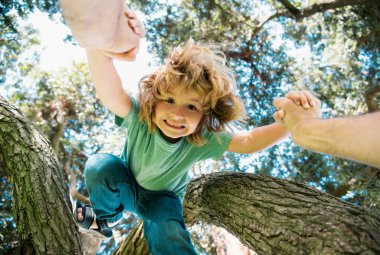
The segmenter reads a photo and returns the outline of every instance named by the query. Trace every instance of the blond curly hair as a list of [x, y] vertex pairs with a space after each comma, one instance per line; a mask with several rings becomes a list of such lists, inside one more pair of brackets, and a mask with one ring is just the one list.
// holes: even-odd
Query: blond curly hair
[[193, 90], [202, 98], [204, 115], [195, 131], [187, 137], [188, 141], [199, 146], [203, 145], [206, 141], [201, 134], [204, 128], [212, 132], [219, 132], [226, 129], [226, 125], [232, 121], [237, 120], [242, 120], [246, 115], [243, 103], [237, 93], [236, 81], [233, 72], [227, 65], [226, 58], [222, 51], [216, 46], [196, 43], [190, 38], [183, 47], [179, 46], [173, 49], [165, 60], [165, 64], [152, 74], [142, 78], [139, 83], [139, 90], [138, 99], [140, 103], [139, 117], [141, 121], [146, 121], [150, 131], [154, 132], [157, 127], [154, 121], [155, 108], [158, 102], [162, 99], [172, 86], [180, 87], [185, 90]]

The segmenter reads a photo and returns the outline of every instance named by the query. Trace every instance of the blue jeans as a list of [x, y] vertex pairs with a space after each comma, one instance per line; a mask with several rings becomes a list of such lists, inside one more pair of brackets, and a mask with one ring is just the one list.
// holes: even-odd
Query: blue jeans
[[85, 167], [84, 174], [87, 188], [89, 192], [91, 204], [98, 219], [105, 219], [110, 223], [118, 221], [122, 216], [123, 210], [127, 210], [136, 214], [143, 220], [144, 234], [148, 244], [151, 255], [197, 254], [192, 244], [189, 233], [186, 228], [183, 215], [182, 205], [179, 198], [173, 193], [168, 191], [153, 191], [147, 190], [138, 185], [126, 162], [116, 156], [109, 154], [95, 154], [88, 159]]

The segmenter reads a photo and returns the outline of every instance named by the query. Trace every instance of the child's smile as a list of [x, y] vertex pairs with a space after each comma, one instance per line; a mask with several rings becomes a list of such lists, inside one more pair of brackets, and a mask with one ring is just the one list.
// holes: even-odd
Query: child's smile
[[164, 120], [165, 123], [170, 127], [176, 129], [180, 129], [185, 128], [185, 125], [178, 124], [173, 122], [171, 122], [168, 120]]
[[166, 140], [173, 143], [173, 137], [176, 142], [179, 138], [187, 136], [195, 132], [203, 116], [203, 106], [200, 100], [200, 96], [193, 91], [184, 90], [177, 87], [172, 89], [165, 94], [164, 99], [159, 101], [156, 107], [155, 114], [155, 122]]

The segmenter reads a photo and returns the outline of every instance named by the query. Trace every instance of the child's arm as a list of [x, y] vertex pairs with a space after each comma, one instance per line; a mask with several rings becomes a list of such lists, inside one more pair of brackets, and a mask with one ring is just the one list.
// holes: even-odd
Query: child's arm
[[256, 152], [270, 147], [276, 144], [289, 136], [289, 132], [283, 125], [276, 123], [256, 128], [249, 131], [237, 133], [233, 136], [231, 141], [226, 151], [237, 153], [248, 154]]
[[[231, 152], [247, 154], [253, 153], [270, 147], [278, 143], [289, 136], [289, 130], [285, 126], [278, 123], [268, 125], [264, 126], [252, 129], [252, 130], [235, 134], [232, 139], [227, 150]], [[306, 109], [315, 104], [312, 96], [310, 92], [306, 91], [292, 91], [287, 94], [286, 97], [292, 100], [296, 104], [301, 106]], [[277, 114], [284, 114], [281, 112]]]
[[119, 76], [114, 66], [112, 58], [108, 57], [104, 52], [96, 50], [87, 50], [87, 57], [90, 69], [90, 73], [95, 86], [97, 96], [105, 107], [109, 109], [113, 113], [118, 116], [123, 117], [127, 116], [131, 107], [131, 101], [130, 97], [124, 90]]
[[[105, 107], [106, 107], [113, 113], [121, 117], [127, 116], [131, 107], [131, 100], [128, 94], [123, 90], [122, 83], [113, 63], [113, 59], [126, 60], [134, 59], [137, 49], [135, 49], [126, 53], [114, 53], [106, 51], [94, 50], [87, 50], [87, 57], [90, 69], [92, 80], [94, 82], [97, 95]], [[129, 25], [135, 34], [142, 38], [145, 34], [145, 30], [142, 23], [137, 18], [134, 12], [128, 10], [125, 14], [129, 17]]]

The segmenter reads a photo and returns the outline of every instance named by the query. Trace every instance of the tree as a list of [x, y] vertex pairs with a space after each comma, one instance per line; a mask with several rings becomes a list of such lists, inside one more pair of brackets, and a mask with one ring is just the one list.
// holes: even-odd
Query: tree
[[13, 209], [20, 239], [20, 254], [27, 254], [77, 254], [81, 254], [81, 248], [74, 222], [68, 189], [64, 181], [64, 176], [57, 158], [46, 138], [17, 109], [9, 105], [4, 99], [0, 97], [0, 154], [5, 167], [12, 181], [13, 189]]
[[[30, 47], [39, 43], [35, 35], [37, 31], [29, 26], [25, 27], [19, 25], [19, 21], [28, 17], [28, 15], [36, 9], [38, 9], [49, 14], [51, 17], [59, 11], [58, 1], [40, 0], [25, 1], [21, 0], [12, 0], [8, 1], [1, 1], [0, 6], [0, 28], [2, 32], [0, 39], [0, 55], [2, 60], [2, 64], [0, 68], [0, 84], [5, 82], [7, 70], [13, 70], [17, 67], [16, 63], [19, 56], [21, 54], [30, 48]], [[28, 70], [24, 68], [24, 73]]]
[[[83, 199], [79, 192], [85, 193], [82, 172], [82, 170], [87, 159], [87, 155], [95, 153], [102, 149], [110, 143], [116, 144], [113, 141], [117, 136], [118, 131], [110, 131], [103, 127], [102, 132], [96, 128], [110, 121], [111, 116], [107, 114], [105, 109], [99, 103], [95, 96], [94, 89], [88, 76], [87, 64], [81, 63], [75, 63], [72, 67], [63, 69], [55, 73], [42, 71], [37, 68], [33, 68], [29, 73], [29, 80], [33, 85], [33, 89], [29, 89], [22, 86], [18, 87], [5, 86], [17, 93], [10, 95], [8, 99], [22, 109], [25, 114], [37, 127], [47, 139], [59, 161], [65, 183], [69, 186], [70, 193], [73, 199]], [[7, 229], [11, 231], [2, 234], [8, 238], [8, 243], [14, 242], [18, 238], [12, 229]], [[10, 186], [4, 180], [5, 191], [10, 193]], [[0, 220], [5, 221], [13, 218], [1, 215]], [[95, 244], [90, 244], [83, 249], [86, 251], [92, 248]], [[2, 176], [10, 175], [4, 166], [4, 172]], [[10, 207], [10, 200], [6, 199], [4, 204]], [[8, 147], [5, 143], [3, 147]], [[96, 239], [94, 242], [98, 243]]]

